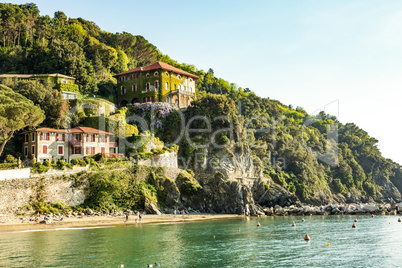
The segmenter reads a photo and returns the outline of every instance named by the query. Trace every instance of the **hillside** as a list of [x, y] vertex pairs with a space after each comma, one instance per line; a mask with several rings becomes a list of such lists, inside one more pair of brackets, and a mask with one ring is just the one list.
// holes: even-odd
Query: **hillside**
[[[253, 164], [268, 178], [288, 191], [295, 194], [301, 201], [319, 204], [333, 201], [344, 202], [387, 201], [401, 201], [402, 181], [401, 167], [391, 160], [383, 158], [377, 146], [378, 141], [353, 123], [343, 124], [334, 117], [323, 113], [309, 116], [303, 108], [284, 105], [278, 101], [260, 97], [247, 88], [241, 88], [220, 78], [215, 77], [212, 68], [206, 72], [188, 64], [180, 64], [161, 52], [143, 37], [125, 33], [111, 33], [103, 31], [94, 23], [81, 18], [69, 18], [61, 11], [55, 13], [54, 17], [40, 16], [36, 4], [14, 5], [0, 3], [0, 73], [62, 73], [77, 78], [81, 94], [94, 94], [114, 102], [116, 97], [114, 74], [158, 61], [165, 62], [201, 77], [197, 82], [197, 100], [183, 113], [186, 123], [195, 116], [204, 116], [212, 122], [211, 133], [204, 133], [191, 136], [192, 144], [183, 138], [179, 143], [181, 164], [199, 173], [229, 169], [222, 164], [222, 157], [240, 160], [232, 168], [245, 167], [244, 157], [253, 160]], [[178, 111], [169, 111], [168, 115], [159, 112], [157, 119], [162, 123], [155, 130], [154, 134], [167, 144], [175, 140], [180, 134], [180, 116]], [[47, 119], [43, 122], [59, 127], [60, 117], [65, 116], [65, 107], [58, 98], [58, 114], [51, 109], [46, 113]], [[144, 110], [134, 106], [128, 108], [127, 115], [136, 114], [144, 115]], [[11, 143], [14, 152], [18, 152], [18, 134]], [[196, 156], [208, 159], [201, 166], [197, 166]], [[223, 115], [230, 119], [234, 127], [226, 120], [213, 120]], [[216, 138], [218, 147], [208, 143], [212, 138]], [[205, 123], [197, 122], [197, 128], [206, 128]], [[45, 99], [58, 94], [51, 91]]]

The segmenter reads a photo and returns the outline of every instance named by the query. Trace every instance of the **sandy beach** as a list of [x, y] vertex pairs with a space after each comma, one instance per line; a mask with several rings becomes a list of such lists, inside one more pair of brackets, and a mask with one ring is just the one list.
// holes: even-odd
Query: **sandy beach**
[[[175, 217], [171, 214], [165, 214], [163, 215], [143, 215], [141, 222], [140, 222], [136, 216], [130, 216], [128, 221], [125, 223], [125, 216], [85, 216], [82, 218], [66, 218], [62, 221], [51, 221], [51, 223], [43, 224], [27, 221], [22, 222], [22, 220], [17, 219], [0, 223], [0, 233], [30, 230], [40, 230], [64, 228], [94, 227], [117, 226], [141, 224], [150, 224], [173, 223], [178, 223], [209, 220], [215, 220], [235, 218], [239, 218], [243, 216], [232, 214], [218, 214], [220, 215], [203, 214], [185, 215], [183, 218], [180, 214]], [[136, 224], [136, 217], [138, 222]]]

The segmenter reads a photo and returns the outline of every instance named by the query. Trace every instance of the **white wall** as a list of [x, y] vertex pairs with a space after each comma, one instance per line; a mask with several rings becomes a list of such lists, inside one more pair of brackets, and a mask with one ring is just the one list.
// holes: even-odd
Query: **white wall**
[[11, 179], [22, 179], [29, 178], [31, 173], [31, 172], [30, 168], [24, 168], [20, 169], [16, 169], [0, 170], [0, 180]]

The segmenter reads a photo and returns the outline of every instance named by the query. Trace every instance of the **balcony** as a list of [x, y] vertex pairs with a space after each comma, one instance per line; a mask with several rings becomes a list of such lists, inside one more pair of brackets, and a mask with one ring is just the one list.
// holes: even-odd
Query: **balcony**
[[112, 147], [118, 147], [118, 146], [117, 142], [109, 142], [109, 146]]
[[83, 143], [81, 142], [83, 141], [77, 140], [72, 139], [71, 141], [70, 139], [70, 145], [73, 146], [80, 146], [81, 147]]
[[117, 157], [118, 158], [123, 158], [124, 156], [124, 154], [122, 153], [105, 153], [104, 155], [109, 158]]

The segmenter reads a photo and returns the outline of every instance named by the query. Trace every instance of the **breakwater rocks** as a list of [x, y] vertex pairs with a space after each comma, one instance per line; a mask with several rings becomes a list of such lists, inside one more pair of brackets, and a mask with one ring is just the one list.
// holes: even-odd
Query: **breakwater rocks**
[[381, 204], [368, 203], [364, 204], [331, 204], [320, 206], [298, 205], [299, 206], [294, 205], [283, 207], [277, 205], [273, 207], [267, 208], [262, 209], [265, 215], [272, 216], [304, 215], [340, 215], [344, 214], [357, 215], [369, 214], [384, 215], [391, 215], [402, 214], [402, 203], [396, 204]]

